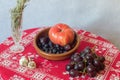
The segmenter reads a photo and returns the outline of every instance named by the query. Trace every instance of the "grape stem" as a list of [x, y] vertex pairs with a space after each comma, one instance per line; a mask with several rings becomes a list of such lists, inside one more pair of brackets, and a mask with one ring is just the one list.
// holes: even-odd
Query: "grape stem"
[[85, 69], [84, 67], [83, 71], [79, 71], [80, 74], [81, 72], [83, 76], [86, 72], [86, 64], [87, 60], [86, 59], [82, 60], [85, 62]]
[[95, 46], [91, 49], [92, 53], [91, 54], [95, 53], [95, 55], [98, 59], [98, 56], [95, 51], [95, 48], [96, 50], [97, 46]]

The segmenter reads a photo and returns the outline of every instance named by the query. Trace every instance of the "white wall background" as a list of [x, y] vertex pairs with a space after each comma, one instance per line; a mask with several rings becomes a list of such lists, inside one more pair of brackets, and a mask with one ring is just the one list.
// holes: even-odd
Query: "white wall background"
[[[23, 18], [23, 27], [24, 31], [26, 29], [43, 26], [50, 26], [60, 22], [66, 23], [72, 27], [77, 27], [77, 28], [86, 30], [101, 36], [107, 39], [114, 44], [120, 49], [120, 9], [120, 0], [31, 0], [26, 8], [25, 7]], [[10, 27], [11, 23], [10, 16], [10, 9], [14, 7], [16, 5], [16, 1], [18, 0], [0, 0], [0, 42], [1, 42], [7, 38], [9, 36], [11, 36], [11, 32]]]

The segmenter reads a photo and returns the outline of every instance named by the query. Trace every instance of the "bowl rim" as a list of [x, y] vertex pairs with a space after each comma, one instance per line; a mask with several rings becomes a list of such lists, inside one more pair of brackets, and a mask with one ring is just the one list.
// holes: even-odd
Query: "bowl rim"
[[37, 50], [36, 50], [38, 53], [38, 49], [40, 53], [37, 54], [41, 54], [51, 57], [51, 56], [54, 57], [60, 57], [65, 56], [71, 54], [72, 54], [72, 52], [76, 50], [78, 47], [80, 43], [80, 38], [78, 34], [74, 31], [75, 32], [77, 43], [76, 41], [75, 47], [74, 47], [68, 51], [63, 53], [55, 54], [51, 53], [47, 53], [42, 50], [39, 48], [38, 47], [36, 43], [37, 43], [37, 39], [41, 32], [42, 32], [47, 29], [50, 29], [52, 27], [46, 27], [48, 28], [44, 28], [44, 29], [39, 31], [35, 37], [34, 40], [33, 44], [34, 46]]

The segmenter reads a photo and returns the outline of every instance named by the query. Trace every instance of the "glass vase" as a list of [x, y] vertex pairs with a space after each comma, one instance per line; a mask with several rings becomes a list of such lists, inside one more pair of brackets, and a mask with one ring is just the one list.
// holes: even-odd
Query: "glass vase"
[[19, 53], [24, 51], [24, 45], [23, 47], [20, 43], [22, 38], [22, 13], [18, 13], [12, 12], [11, 15], [11, 26], [12, 38], [14, 42], [14, 44], [15, 45], [11, 46], [10, 50], [15, 53]]

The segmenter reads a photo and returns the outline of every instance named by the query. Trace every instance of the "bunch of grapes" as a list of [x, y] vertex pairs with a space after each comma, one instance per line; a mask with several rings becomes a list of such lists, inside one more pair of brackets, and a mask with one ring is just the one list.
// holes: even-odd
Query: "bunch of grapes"
[[82, 73], [82, 75], [86, 75], [86, 74], [91, 77], [95, 77], [99, 71], [100, 72], [102, 70], [104, 70], [105, 66], [104, 64], [105, 58], [104, 56], [98, 56], [90, 47], [86, 47], [83, 51], [79, 52], [80, 53], [77, 52], [71, 56], [71, 60], [70, 61], [66, 66], [66, 71], [68, 71], [70, 76], [72, 77], [76, 77], [81, 75]]

